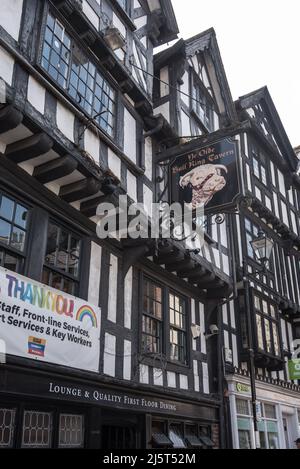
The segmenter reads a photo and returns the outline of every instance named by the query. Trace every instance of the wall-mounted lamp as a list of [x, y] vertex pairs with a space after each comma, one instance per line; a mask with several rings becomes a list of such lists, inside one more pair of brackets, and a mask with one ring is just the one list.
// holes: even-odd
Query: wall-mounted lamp
[[267, 263], [270, 259], [274, 245], [274, 241], [267, 237], [265, 233], [263, 231], [259, 231], [257, 238], [254, 239], [251, 243], [252, 248], [254, 252], [257, 261], [259, 261], [265, 267]]

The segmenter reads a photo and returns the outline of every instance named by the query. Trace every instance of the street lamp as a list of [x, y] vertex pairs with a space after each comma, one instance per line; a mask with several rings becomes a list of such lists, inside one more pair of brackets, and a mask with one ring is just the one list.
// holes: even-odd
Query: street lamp
[[252, 248], [254, 252], [256, 260], [261, 263], [263, 267], [265, 267], [271, 256], [274, 245], [274, 241], [267, 237], [263, 231], [259, 231], [258, 235], [251, 243]]
[[[250, 281], [248, 276], [247, 263], [245, 257], [243, 260], [243, 279], [245, 295], [245, 302], [247, 321], [248, 336], [249, 356], [250, 379], [251, 383], [251, 391], [255, 437], [255, 449], [260, 447], [260, 443], [258, 426], [257, 405], [256, 383], [255, 362], [255, 357], [253, 341], [252, 315], [250, 297]], [[264, 269], [270, 259], [274, 245], [273, 241], [267, 237], [263, 231], [259, 231], [258, 236], [250, 243], [254, 252], [256, 260], [261, 264]]]

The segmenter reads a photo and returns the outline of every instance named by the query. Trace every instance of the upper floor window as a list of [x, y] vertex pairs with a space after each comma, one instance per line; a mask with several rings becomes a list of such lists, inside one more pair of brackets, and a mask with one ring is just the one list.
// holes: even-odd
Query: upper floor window
[[173, 293], [169, 293], [169, 308], [170, 330], [170, 356], [171, 360], [177, 361], [183, 363], [187, 363], [187, 349], [186, 344], [187, 340], [186, 335], [186, 302], [184, 299]]
[[52, 222], [49, 222], [48, 231], [47, 247], [44, 261], [43, 282], [44, 283], [54, 288], [65, 292], [72, 295], [77, 295], [79, 286], [79, 268], [81, 248], [81, 240], [71, 232], [60, 226]]
[[256, 178], [258, 178], [266, 187], [268, 184], [266, 167], [265, 165], [266, 159], [266, 155], [256, 143], [256, 142], [252, 141], [251, 143], [252, 153], [252, 160], [253, 172]]
[[255, 176], [265, 185], [267, 185], [267, 176], [265, 167], [255, 158], [253, 158], [253, 171]]
[[251, 244], [254, 239], [258, 236], [259, 230], [257, 226], [252, 223], [249, 219], [245, 218], [245, 227], [246, 237], [247, 249], [247, 253], [250, 258], [255, 259], [255, 254]]
[[254, 304], [256, 323], [257, 338], [257, 342], [258, 348], [262, 351], [277, 357], [281, 355], [281, 351], [280, 346], [278, 325], [276, 309], [274, 305], [266, 299], [264, 299], [256, 294], [254, 294]]
[[13, 198], [6, 196], [4, 193], [0, 192], [0, 266], [1, 266], [10, 270], [19, 272], [22, 271], [25, 258], [25, 252], [27, 237], [28, 223], [29, 213], [28, 208], [18, 202]]
[[48, 13], [42, 53], [41, 64], [44, 69], [61, 87], [65, 89], [81, 108], [95, 120], [101, 128], [111, 136], [114, 134], [116, 111], [116, 93], [94, 64], [87, 56], [84, 51], [80, 48], [76, 44], [60, 22], [49, 13]]
[[163, 325], [163, 321], [162, 288], [149, 280], [144, 278], [143, 312], [142, 331], [142, 346], [144, 351], [148, 353], [162, 353]]
[[117, 2], [124, 10], [125, 11], [128, 13], [129, 12], [130, 0], [117, 0]]
[[212, 96], [209, 93], [198, 77], [193, 72], [192, 77], [192, 98], [191, 102], [194, 113], [201, 123], [209, 132], [213, 132], [215, 130], [214, 119], [215, 108]]
[[[164, 354], [168, 351], [168, 358], [173, 361], [183, 364], [187, 364], [187, 323], [186, 312], [187, 306], [186, 299], [169, 290], [167, 287], [163, 287], [148, 278], [144, 278], [143, 283], [143, 308], [142, 331], [142, 348], [144, 353]], [[169, 332], [165, 335], [166, 330]]]

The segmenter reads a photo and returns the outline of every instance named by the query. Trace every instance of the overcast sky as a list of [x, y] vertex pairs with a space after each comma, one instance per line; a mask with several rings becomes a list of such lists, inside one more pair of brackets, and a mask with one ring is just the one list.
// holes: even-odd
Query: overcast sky
[[234, 99], [261, 87], [267, 85], [293, 146], [300, 145], [300, 13], [300, 0], [210, 0], [206, 1], [198, 0], [172, 0], [181, 33], [179, 37], [188, 38], [211, 27], [215, 29], [229, 83]]

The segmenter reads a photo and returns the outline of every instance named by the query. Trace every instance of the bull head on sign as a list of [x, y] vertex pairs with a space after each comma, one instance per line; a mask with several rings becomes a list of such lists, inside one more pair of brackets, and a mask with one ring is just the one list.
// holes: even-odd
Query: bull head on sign
[[[192, 209], [207, 205], [212, 199], [216, 193], [220, 191], [225, 187], [227, 182], [225, 177], [228, 173], [227, 168], [223, 165], [218, 165], [208, 164], [206, 165], [197, 167], [182, 177], [179, 182], [180, 187], [184, 190], [184, 198], [186, 203], [191, 204]], [[225, 175], [222, 174], [223, 171]]]

